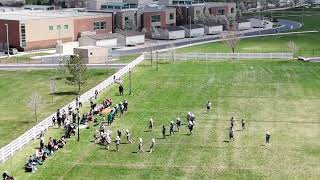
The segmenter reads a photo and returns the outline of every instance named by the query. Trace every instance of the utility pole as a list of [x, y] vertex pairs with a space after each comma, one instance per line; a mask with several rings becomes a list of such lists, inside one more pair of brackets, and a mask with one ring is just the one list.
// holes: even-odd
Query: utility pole
[[261, 8], [260, 6], [259, 13], [259, 22], [258, 20], [259, 24], [259, 35], [260, 35], [261, 21]]
[[[77, 120], [78, 128], [77, 137], [78, 135], [77, 140], [78, 142], [80, 139], [80, 116], [78, 112], [77, 115]], [[80, 111], [80, 110], [79, 109], [79, 111]]]
[[158, 49], [156, 52], [157, 66], [156, 70], [158, 71], [159, 67], [159, 63], [158, 54]]
[[9, 48], [10, 47], [9, 44], [9, 37], [8, 28], [8, 24], [5, 24], [6, 29], [6, 33], [7, 47], [7, 51], [8, 59], [10, 57], [10, 53]]
[[189, 44], [191, 44], [191, 16], [189, 16], [189, 32], [190, 30], [189, 39]]
[[131, 69], [129, 69], [129, 95], [131, 95], [132, 91], [132, 84], [131, 73]]
[[302, 25], [304, 25], [304, 4], [302, 7], [303, 12], [301, 17], [302, 19]]

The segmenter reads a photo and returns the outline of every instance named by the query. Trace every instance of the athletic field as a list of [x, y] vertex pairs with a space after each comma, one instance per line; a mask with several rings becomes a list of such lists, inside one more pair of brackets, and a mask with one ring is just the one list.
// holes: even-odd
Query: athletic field
[[[320, 175], [320, 110], [320, 64], [304, 63], [289, 61], [269, 61], [265, 60], [255, 61], [233, 61], [208, 62], [172, 62], [160, 64], [159, 70], [146, 64], [135, 69], [132, 74], [132, 96], [128, 95], [129, 78], [124, 78], [125, 96], [119, 97], [115, 86], [100, 95], [101, 99], [111, 96], [114, 102], [119, 102], [126, 98], [129, 102], [129, 112], [122, 118], [118, 118], [111, 127], [106, 128], [113, 131], [112, 138], [115, 139], [117, 128], [122, 131], [124, 144], [120, 144], [120, 151], [115, 151], [115, 143], [112, 144], [109, 152], [91, 141], [96, 127], [82, 130], [80, 142], [72, 137], [66, 147], [52, 156], [34, 173], [24, 173], [23, 166], [28, 154], [33, 153], [38, 145], [38, 140], [31, 146], [21, 152], [13, 159], [0, 166], [0, 171], [5, 170], [12, 171], [14, 176], [18, 179], [118, 179], [256, 179], [317, 179]], [[182, 129], [173, 136], [167, 136], [166, 140], [161, 139], [161, 125], [166, 124], [168, 133], [170, 121], [174, 121], [179, 116], [186, 125], [185, 117], [188, 110], [196, 115], [196, 124], [193, 135], [189, 135], [187, 127], [183, 125]], [[144, 150], [148, 152], [152, 137], [156, 139], [156, 146], [153, 153], [138, 153], [138, 140], [141, 136], [144, 141]], [[229, 142], [228, 131], [231, 116], [236, 116], [236, 130], [234, 142]], [[130, 129], [133, 139], [133, 144], [126, 144], [124, 129]], [[265, 146], [265, 131], [271, 131], [271, 142], [270, 146]], [[207, 100], [212, 100], [214, 109], [206, 114], [205, 105]], [[151, 117], [155, 120], [155, 128], [152, 132], [148, 132], [148, 122]], [[46, 137], [53, 136], [57, 137], [61, 130], [51, 129]], [[246, 120], [247, 128], [243, 132], [240, 126], [241, 117]]]

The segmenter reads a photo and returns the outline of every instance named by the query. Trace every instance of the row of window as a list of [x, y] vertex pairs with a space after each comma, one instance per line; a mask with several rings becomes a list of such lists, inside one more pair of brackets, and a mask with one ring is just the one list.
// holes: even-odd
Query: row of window
[[94, 22], [94, 30], [99, 30], [106, 29], [106, 22]]
[[[61, 25], [57, 25], [56, 28], [56, 30], [61, 30], [62, 26]], [[67, 30], [69, 29], [69, 25], [64, 25], [64, 29]], [[54, 26], [49, 26], [49, 30], [52, 31], [54, 30]]]
[[21, 32], [21, 45], [22, 47], [26, 47], [26, 29], [25, 24], [21, 24], [20, 28]]

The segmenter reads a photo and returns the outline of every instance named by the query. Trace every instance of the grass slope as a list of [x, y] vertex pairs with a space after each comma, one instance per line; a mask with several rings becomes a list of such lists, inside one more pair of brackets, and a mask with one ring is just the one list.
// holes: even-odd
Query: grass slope
[[[94, 128], [83, 130], [81, 134], [81, 141], [77, 143], [73, 137], [66, 148], [59, 152], [42, 165], [36, 173], [24, 173], [22, 168], [27, 152], [33, 152], [36, 142], [26, 150], [21, 152], [11, 161], [7, 161], [4, 165], [0, 165], [0, 170], [12, 170], [14, 175], [20, 179], [157, 179], [259, 179], [263, 178], [276, 179], [315, 179], [320, 176], [320, 158], [319, 147], [320, 125], [318, 109], [320, 105], [320, 80], [319, 76], [320, 64], [316, 64], [284, 61], [271, 61], [203, 62], [196, 61], [192, 62], [176, 62], [172, 64], [161, 64], [159, 71], [149, 67], [139, 67], [133, 74], [133, 96], [128, 96], [126, 91], [124, 98], [117, 96], [117, 86], [113, 87], [102, 95], [102, 97], [112, 96], [115, 103], [128, 97], [129, 103], [129, 112], [122, 118], [117, 120], [110, 128], [113, 132], [113, 139], [117, 129], [130, 129], [132, 133], [134, 144], [121, 144], [119, 152], [114, 152], [115, 144], [111, 146], [110, 152], [91, 142]], [[182, 118], [184, 124], [187, 110], [194, 112], [197, 118], [197, 123], [193, 136], [187, 135], [187, 128], [183, 126], [181, 131], [166, 140], [161, 140], [161, 125], [166, 124], [178, 117]], [[153, 154], [145, 153], [132, 153], [137, 151], [139, 137], [143, 137], [145, 150], [148, 150], [152, 138], [156, 138], [156, 147]], [[237, 130], [234, 142], [228, 143], [228, 129], [231, 116], [235, 116], [237, 120]], [[266, 129], [271, 132], [271, 146], [263, 146]], [[204, 108], [205, 103], [209, 98], [213, 101], [213, 111], [207, 114]], [[150, 116], [155, 120], [155, 129], [151, 132], [146, 132]], [[240, 118], [245, 118], [248, 125], [246, 130], [242, 132], [239, 124]], [[61, 132], [54, 128], [47, 137]], [[124, 88], [128, 88], [128, 82], [126, 78]]]
[[[241, 40], [237, 46], [236, 52], [284, 52], [289, 51], [288, 46], [288, 41], [294, 41], [299, 48], [297, 55], [310, 56], [320, 56], [320, 47], [318, 42], [320, 41], [320, 32], [314, 33], [298, 34], [277, 36], [265, 37], [254, 38], [246, 39]], [[177, 53], [202, 53], [225, 52], [231, 52], [230, 48], [226, 44], [221, 42], [215, 43], [209, 43], [190, 47], [178, 49]], [[310, 12], [310, 15], [304, 17], [304, 26], [298, 31], [315, 30], [319, 30], [320, 24], [319, 17], [320, 19], [320, 13], [314, 13]], [[300, 22], [302, 17], [291, 16], [286, 17], [282, 17], [280, 18], [292, 20]]]
[[[33, 70], [31, 71], [0, 71], [0, 78], [1, 76], [0, 86], [0, 147], [5, 145], [29, 129], [35, 125], [35, 119], [32, 112], [27, 108], [26, 103], [27, 100], [31, 95], [33, 91], [38, 91], [42, 97], [43, 104], [38, 114], [39, 121], [56, 111], [56, 109], [62, 107], [67, 103], [76, 97], [75, 91], [76, 87], [65, 84], [64, 78], [57, 80], [57, 94], [55, 97], [55, 101], [53, 104], [50, 88], [50, 79], [56, 74], [51, 70]], [[82, 92], [86, 91], [106, 78], [105, 70], [88, 70], [88, 80], [82, 89]]]

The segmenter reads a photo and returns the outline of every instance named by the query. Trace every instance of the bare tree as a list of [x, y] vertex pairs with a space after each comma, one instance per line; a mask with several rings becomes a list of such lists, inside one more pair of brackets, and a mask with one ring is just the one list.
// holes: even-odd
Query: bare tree
[[288, 48], [293, 54], [293, 56], [296, 54], [299, 49], [297, 45], [292, 41], [289, 41], [288, 44]]
[[175, 60], [175, 56], [176, 50], [175, 52], [175, 47], [174, 43], [172, 43], [169, 45], [170, 49], [171, 57], [174, 62]]
[[41, 106], [42, 100], [41, 96], [40, 95], [37, 91], [34, 91], [30, 97], [27, 101], [27, 106], [33, 113], [34, 111], [35, 118], [37, 123], [37, 113]]
[[53, 78], [52, 77], [50, 85], [50, 89], [52, 97], [52, 102], [54, 102], [54, 96], [57, 90], [57, 87], [56, 80], [57, 79]]
[[233, 27], [230, 27], [226, 33], [221, 37], [224, 39], [222, 39], [224, 43], [226, 43], [232, 51], [232, 53], [235, 53], [235, 50], [237, 45], [240, 40], [240, 35], [238, 31], [237, 31], [235, 26], [231, 26]]

